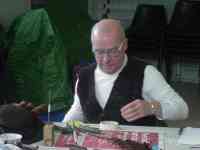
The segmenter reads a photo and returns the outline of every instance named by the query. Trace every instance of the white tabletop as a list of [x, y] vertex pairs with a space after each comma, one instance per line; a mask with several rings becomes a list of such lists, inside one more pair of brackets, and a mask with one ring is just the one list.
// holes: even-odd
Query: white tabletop
[[[162, 146], [160, 147], [163, 148], [165, 150], [196, 150], [200, 150], [200, 148], [191, 148], [190, 146], [186, 145], [182, 145], [177, 143], [177, 141], [179, 137], [179, 128], [160, 127], [155, 127], [137, 126], [120, 126], [121, 130], [133, 131], [150, 132], [156, 132], [158, 133], [160, 138], [159, 141], [160, 142]], [[39, 150], [53, 149], [57, 150], [61, 150], [64, 148], [59, 148], [51, 147], [53, 148], [43, 146], [42, 142], [40, 142], [36, 145], [39, 145]], [[67, 150], [66, 147], [65, 150]]]

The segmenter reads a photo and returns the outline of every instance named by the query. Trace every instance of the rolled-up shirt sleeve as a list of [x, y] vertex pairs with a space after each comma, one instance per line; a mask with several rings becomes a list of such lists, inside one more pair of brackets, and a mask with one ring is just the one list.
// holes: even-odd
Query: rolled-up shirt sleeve
[[169, 120], [180, 120], [185, 119], [188, 117], [189, 111], [188, 106], [181, 96], [167, 83], [163, 76], [154, 66], [148, 65], [147, 65], [144, 72], [144, 77], [142, 93], [144, 99], [148, 101], [154, 100], [160, 102], [161, 110], [161, 118], [158, 119]]
[[75, 88], [74, 101], [71, 107], [67, 113], [65, 115], [63, 121], [64, 122], [71, 120], [78, 120], [83, 121], [84, 119], [84, 117], [82, 109], [79, 98], [77, 93], [78, 79], [76, 82]]

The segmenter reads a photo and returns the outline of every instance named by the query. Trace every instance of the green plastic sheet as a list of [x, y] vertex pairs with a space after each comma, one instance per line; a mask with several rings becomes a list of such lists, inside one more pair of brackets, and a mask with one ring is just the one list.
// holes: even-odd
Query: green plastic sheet
[[27, 12], [22, 16], [18, 17], [11, 26], [11, 30], [14, 34], [14, 36], [11, 47], [8, 54], [8, 68], [9, 72], [14, 80], [16, 85], [16, 95], [17, 99], [23, 100], [28, 100], [36, 104], [46, 103], [51, 102], [55, 108], [67, 106], [71, 103], [72, 97], [71, 87], [68, 76], [68, 67], [66, 58], [67, 52], [56, 28], [53, 26], [45, 9], [39, 9], [35, 10], [31, 10]]

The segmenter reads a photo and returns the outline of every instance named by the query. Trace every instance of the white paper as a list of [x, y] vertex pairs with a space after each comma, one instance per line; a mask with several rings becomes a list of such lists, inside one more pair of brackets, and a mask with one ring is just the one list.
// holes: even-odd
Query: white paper
[[180, 136], [178, 140], [178, 143], [181, 144], [185, 144], [193, 146], [200, 147], [200, 128], [197, 128], [187, 127], [183, 129], [183, 131]]

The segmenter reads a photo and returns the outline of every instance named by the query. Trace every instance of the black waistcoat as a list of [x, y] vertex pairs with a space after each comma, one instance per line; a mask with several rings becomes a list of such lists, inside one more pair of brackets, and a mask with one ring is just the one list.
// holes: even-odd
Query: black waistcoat
[[117, 121], [121, 124], [128, 125], [144, 125], [153, 126], [156, 124], [156, 120], [155, 116], [150, 116], [139, 119], [133, 122], [128, 122], [122, 118], [121, 114], [120, 113], [120, 108], [133, 100], [133, 98], [137, 99], [142, 99], [142, 89], [143, 83], [144, 71], [146, 64], [137, 60], [131, 60], [129, 59], [127, 64], [120, 73], [113, 86], [113, 88], [110, 95], [107, 103], [104, 109], [102, 109], [97, 100], [95, 95], [94, 80], [94, 71], [96, 67], [96, 63], [89, 66], [82, 68], [79, 75], [79, 82], [77, 90], [80, 101], [84, 115], [85, 119], [90, 123], [98, 123], [103, 120], [112, 120]]

